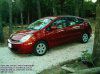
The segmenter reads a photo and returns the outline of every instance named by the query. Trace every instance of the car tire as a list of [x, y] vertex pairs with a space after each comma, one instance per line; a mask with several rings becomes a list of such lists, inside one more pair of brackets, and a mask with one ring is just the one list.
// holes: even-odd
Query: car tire
[[81, 37], [81, 42], [83, 43], [87, 43], [90, 37], [88, 33], [83, 33]]
[[47, 51], [48, 47], [47, 43], [44, 41], [39, 41], [35, 44], [34, 49], [34, 54], [40, 56], [44, 55]]

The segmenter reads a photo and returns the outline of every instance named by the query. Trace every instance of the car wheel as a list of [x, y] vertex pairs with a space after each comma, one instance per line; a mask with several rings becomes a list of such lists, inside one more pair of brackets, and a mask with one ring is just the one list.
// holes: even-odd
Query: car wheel
[[44, 55], [47, 51], [48, 47], [47, 43], [44, 41], [39, 41], [35, 44], [34, 49], [35, 50], [34, 53], [39, 56], [40, 56]]
[[83, 43], [87, 43], [90, 37], [89, 38], [89, 34], [85, 33], [83, 33], [81, 39], [82, 44]]

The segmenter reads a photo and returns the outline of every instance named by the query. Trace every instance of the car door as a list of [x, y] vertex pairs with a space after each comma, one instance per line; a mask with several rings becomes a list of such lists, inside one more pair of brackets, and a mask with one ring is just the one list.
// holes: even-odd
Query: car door
[[[61, 44], [63, 41], [65, 30], [63, 28], [63, 23], [62, 25], [63, 19], [59, 18], [61, 19], [58, 19], [51, 24], [48, 28], [50, 28], [50, 29], [50, 30], [46, 32], [46, 38], [49, 43], [49, 45], [53, 46]], [[51, 30], [52, 27], [56, 27], [57, 28], [53, 30], [52, 28]]]
[[81, 18], [75, 18], [77, 19], [76, 23], [78, 27], [79, 26], [81, 27], [77, 30], [79, 30], [78, 33], [79, 38], [80, 38], [83, 32], [84, 28], [83, 25], [84, 27], [84, 20]]
[[76, 23], [75, 18], [73, 17], [67, 17], [66, 19], [67, 21], [65, 29], [64, 27], [65, 31], [66, 35], [65, 33], [66, 36], [64, 37], [66, 37], [65, 40], [66, 41], [74, 40], [78, 38], [80, 33], [80, 25]]
[[75, 23], [75, 25], [73, 25], [73, 29], [75, 33], [74, 32], [75, 39], [81, 38], [80, 37], [82, 33], [81, 29], [82, 31], [82, 22], [80, 22], [78, 18], [74, 17], [73, 20]]

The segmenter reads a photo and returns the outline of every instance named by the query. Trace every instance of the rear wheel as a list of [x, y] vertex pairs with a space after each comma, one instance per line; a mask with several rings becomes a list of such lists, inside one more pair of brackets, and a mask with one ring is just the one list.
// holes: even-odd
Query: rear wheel
[[83, 33], [81, 37], [81, 42], [83, 43], [87, 43], [89, 39], [90, 38], [88, 33]]
[[48, 47], [47, 43], [44, 41], [39, 41], [35, 44], [34, 49], [34, 53], [39, 56], [40, 56], [44, 55], [47, 51]]

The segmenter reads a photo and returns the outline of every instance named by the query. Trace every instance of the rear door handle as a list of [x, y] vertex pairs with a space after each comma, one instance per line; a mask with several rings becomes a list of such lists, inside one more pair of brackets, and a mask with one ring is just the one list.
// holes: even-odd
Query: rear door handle
[[75, 26], [72, 28], [76, 29], [80, 29], [80, 26]]
[[66, 30], [60, 30], [57, 32], [64, 32]]

